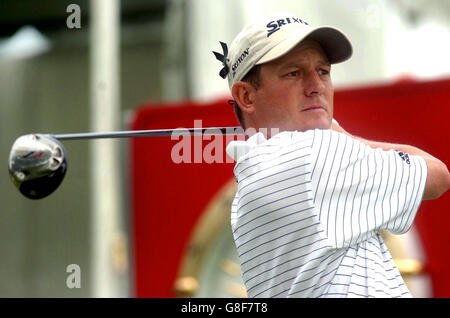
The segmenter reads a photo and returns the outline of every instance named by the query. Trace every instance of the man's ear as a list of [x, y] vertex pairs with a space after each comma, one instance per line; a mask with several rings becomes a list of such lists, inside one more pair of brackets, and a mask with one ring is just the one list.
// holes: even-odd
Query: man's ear
[[233, 98], [237, 103], [239, 107], [244, 113], [251, 114], [255, 111], [254, 102], [254, 93], [256, 90], [250, 83], [239, 81], [233, 85], [232, 90], [232, 94]]

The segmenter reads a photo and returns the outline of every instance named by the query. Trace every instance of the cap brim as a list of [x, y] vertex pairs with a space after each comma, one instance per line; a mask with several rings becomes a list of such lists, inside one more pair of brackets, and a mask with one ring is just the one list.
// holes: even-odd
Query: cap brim
[[305, 39], [312, 39], [317, 41], [322, 47], [327, 56], [330, 63], [334, 64], [342, 62], [350, 58], [353, 52], [352, 45], [346, 36], [339, 30], [333, 27], [325, 26], [314, 28], [308, 32], [304, 33], [298, 33], [286, 39], [267, 52], [256, 64], [262, 64], [271, 61], [280, 57], [287, 53], [298, 44]]

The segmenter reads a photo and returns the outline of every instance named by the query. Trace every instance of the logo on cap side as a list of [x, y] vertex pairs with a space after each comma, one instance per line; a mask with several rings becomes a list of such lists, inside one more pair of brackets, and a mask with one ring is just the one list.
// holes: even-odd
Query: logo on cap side
[[267, 38], [275, 32], [281, 29], [282, 26], [293, 23], [300, 23], [305, 25], [309, 25], [308, 23], [299, 18], [291, 17], [287, 17], [287, 18], [269, 22], [266, 26], [268, 28], [267, 33]]
[[242, 53], [237, 59], [237, 60], [232, 66], [232, 76], [234, 77], [236, 73], [236, 71], [238, 67], [244, 60], [249, 54], [249, 47], [242, 52]]

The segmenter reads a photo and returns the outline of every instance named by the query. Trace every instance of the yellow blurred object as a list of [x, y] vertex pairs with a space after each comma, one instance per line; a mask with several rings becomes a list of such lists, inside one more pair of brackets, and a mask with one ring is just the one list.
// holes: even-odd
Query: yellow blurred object
[[197, 291], [198, 289], [198, 281], [196, 278], [192, 277], [181, 277], [176, 280], [174, 288], [177, 297], [187, 298], [185, 297], [193, 297]]
[[413, 275], [417, 275], [421, 274], [423, 270], [423, 266], [422, 263], [414, 259], [394, 259], [394, 261], [398, 268], [402, 276]]

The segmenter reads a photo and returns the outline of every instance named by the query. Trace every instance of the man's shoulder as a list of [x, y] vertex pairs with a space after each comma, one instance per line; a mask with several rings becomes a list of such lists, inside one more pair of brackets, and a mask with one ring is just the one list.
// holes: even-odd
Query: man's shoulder
[[298, 147], [299, 144], [303, 143], [308, 146], [311, 146], [314, 134], [313, 130], [303, 132], [299, 131], [284, 131], [277, 134], [268, 139], [261, 133], [255, 134], [245, 141], [231, 141], [227, 146], [226, 151], [229, 156], [234, 159], [237, 163], [251, 159], [257, 156], [273, 154], [294, 147]]

